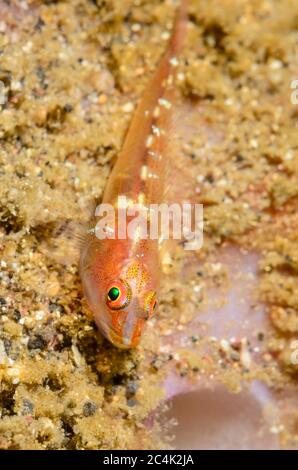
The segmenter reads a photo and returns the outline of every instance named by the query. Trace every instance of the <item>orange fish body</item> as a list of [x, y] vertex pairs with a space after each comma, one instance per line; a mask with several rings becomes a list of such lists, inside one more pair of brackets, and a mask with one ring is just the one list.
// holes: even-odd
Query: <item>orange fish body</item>
[[[132, 237], [123, 239], [119, 237], [99, 239], [94, 234], [89, 236], [81, 251], [80, 272], [85, 295], [100, 330], [118, 348], [132, 348], [137, 345], [146, 322], [157, 311], [157, 298], [159, 286], [159, 255], [158, 240], [142, 239], [137, 234]], [[177, 57], [181, 49], [186, 26], [186, 1], [183, 1], [178, 11], [172, 35], [167, 49], [136, 110], [130, 126], [121, 152], [109, 178], [102, 202], [115, 208], [115, 212], [119, 211], [119, 202], [125, 198], [128, 205], [138, 205], [146, 209], [150, 204], [162, 202], [165, 188], [165, 175], [168, 162], [166, 149], [172, 122], [175, 89], [174, 82]]]

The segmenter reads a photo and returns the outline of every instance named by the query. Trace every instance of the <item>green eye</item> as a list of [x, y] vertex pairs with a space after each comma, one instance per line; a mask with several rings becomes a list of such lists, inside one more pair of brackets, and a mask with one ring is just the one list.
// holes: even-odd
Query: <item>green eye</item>
[[108, 297], [110, 301], [114, 302], [115, 301], [119, 298], [120, 294], [120, 290], [116, 287], [112, 287], [109, 291], [108, 293]]
[[130, 302], [132, 295], [131, 289], [129, 285], [125, 280], [119, 279], [120, 280], [115, 280], [111, 282], [109, 286], [106, 287], [106, 303], [109, 309], [114, 310], [121, 310], [125, 308]]

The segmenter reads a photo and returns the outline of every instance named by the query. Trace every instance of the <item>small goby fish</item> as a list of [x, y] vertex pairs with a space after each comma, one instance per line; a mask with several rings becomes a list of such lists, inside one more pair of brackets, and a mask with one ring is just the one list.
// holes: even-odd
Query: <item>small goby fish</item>
[[[107, 339], [114, 345], [120, 348], [134, 348], [138, 343], [146, 322], [157, 312], [160, 268], [158, 240], [142, 240], [138, 236], [126, 239], [110, 238], [99, 240], [94, 234], [90, 234], [82, 246], [80, 260], [80, 273], [84, 291], [88, 304], [94, 315], [97, 326]], [[172, 34], [167, 48], [136, 109], [121, 151], [107, 183], [102, 202], [111, 204], [115, 210], [119, 209], [119, 200], [124, 197], [129, 204], [137, 204], [145, 207], [152, 203], [161, 204], [165, 190], [165, 175], [168, 164], [168, 143], [171, 138], [171, 134], [174, 109], [175, 83], [177, 64], [177, 57], [181, 51], [186, 29], [187, 1], [183, 0], [178, 8]]]

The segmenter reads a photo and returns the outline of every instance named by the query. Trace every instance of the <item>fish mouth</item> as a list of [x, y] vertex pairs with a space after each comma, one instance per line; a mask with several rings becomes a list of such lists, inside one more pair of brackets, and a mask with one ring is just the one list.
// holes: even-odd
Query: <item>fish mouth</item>
[[132, 340], [131, 336], [127, 337], [123, 337], [118, 334], [112, 330], [107, 336], [110, 342], [115, 346], [120, 349], [126, 350], [135, 348], [138, 344], [139, 342], [140, 336], [137, 337]]
[[102, 323], [97, 326], [101, 332], [110, 342], [114, 346], [120, 349], [127, 350], [135, 348], [138, 344], [140, 340], [141, 336], [141, 331], [137, 334], [133, 334], [134, 329], [127, 332], [129, 334], [119, 334], [119, 331], [114, 331], [116, 330], [112, 328], [106, 323]]

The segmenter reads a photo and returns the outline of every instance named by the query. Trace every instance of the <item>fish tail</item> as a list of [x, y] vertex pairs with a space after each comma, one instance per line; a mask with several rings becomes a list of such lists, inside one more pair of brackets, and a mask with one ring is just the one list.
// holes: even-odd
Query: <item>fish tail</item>
[[[113, 170], [113, 174], [122, 171], [127, 173], [128, 162], [133, 160], [131, 156], [134, 151], [136, 155], [142, 155], [146, 149], [146, 140], [152, 129], [152, 121], [147, 117], [150, 113], [152, 114], [157, 104], [158, 99], [162, 96], [165, 91], [165, 83], [170, 74], [176, 75], [171, 62], [172, 58], [177, 57], [182, 49], [187, 25], [187, 12], [188, 0], [182, 0], [176, 14], [173, 30], [167, 49], [150, 81], [146, 91], [141, 99], [135, 112], [122, 149], [122, 158], [118, 160]], [[110, 192], [106, 188], [105, 196]]]
[[187, 22], [187, 11], [189, 3], [189, 0], [181, 0], [180, 6], [178, 7], [174, 24], [172, 36], [169, 45], [169, 50], [168, 52], [170, 56], [174, 56], [179, 55], [183, 47], [184, 39], [186, 34]]

